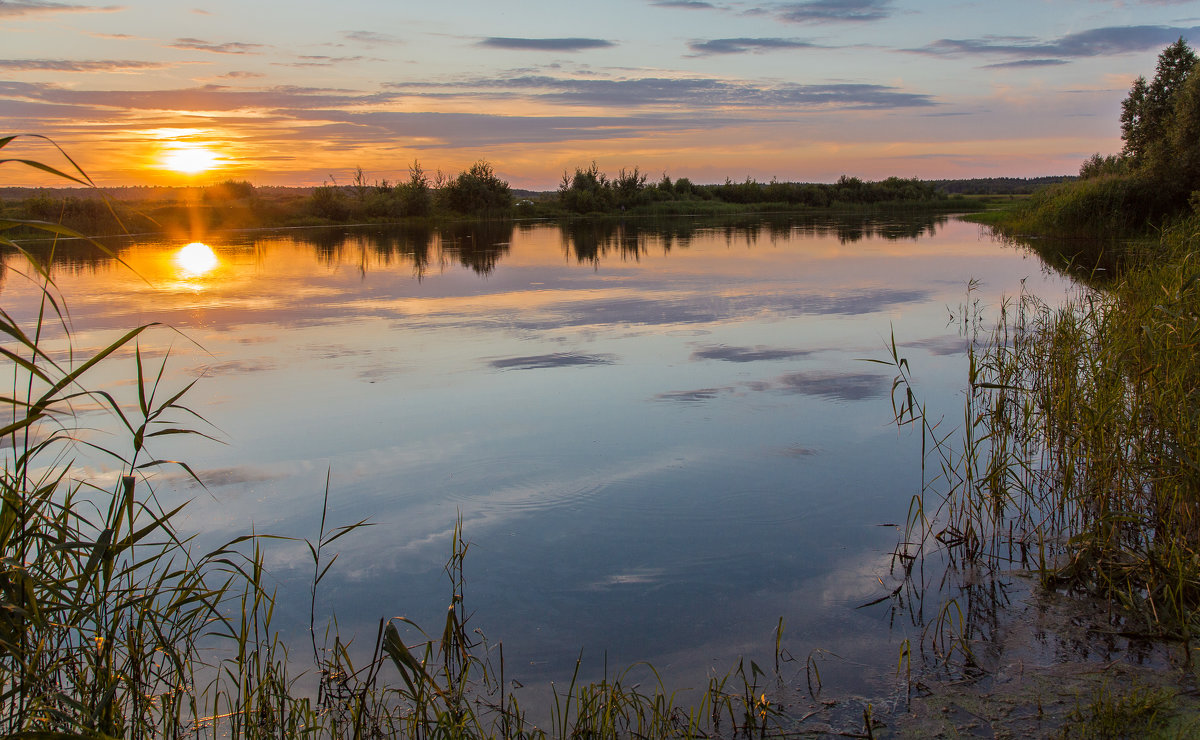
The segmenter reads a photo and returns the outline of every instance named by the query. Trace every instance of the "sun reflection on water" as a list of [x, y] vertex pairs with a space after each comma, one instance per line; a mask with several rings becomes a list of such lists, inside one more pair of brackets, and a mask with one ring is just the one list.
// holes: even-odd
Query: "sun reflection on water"
[[218, 266], [219, 260], [210, 246], [200, 242], [192, 242], [183, 247], [175, 254], [174, 261], [180, 272], [180, 277], [184, 279], [192, 279], [204, 276]]

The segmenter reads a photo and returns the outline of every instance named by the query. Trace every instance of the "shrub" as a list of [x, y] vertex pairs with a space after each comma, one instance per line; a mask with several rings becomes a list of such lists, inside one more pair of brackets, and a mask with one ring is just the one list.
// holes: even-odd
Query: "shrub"
[[481, 160], [472, 165], [466, 172], [461, 173], [441, 190], [440, 195], [445, 206], [451, 210], [463, 214], [477, 214], [511, 209], [512, 205], [512, 194], [508, 183], [499, 179], [495, 174], [491, 164]]
[[324, 185], [314, 189], [310, 197], [309, 211], [316, 216], [335, 221], [344, 221], [349, 214], [349, 207], [341, 190], [335, 185]]
[[597, 164], [593, 161], [588, 169], [576, 168], [573, 176], [564, 172], [558, 193], [559, 203], [566, 210], [577, 213], [602, 212], [611, 210], [615, 202], [611, 185], [606, 175], [599, 171]]
[[400, 207], [403, 215], [415, 217], [426, 217], [432, 214], [433, 208], [433, 195], [428, 177], [416, 159], [409, 167], [410, 178], [408, 183], [400, 184], [395, 187], [400, 201]]

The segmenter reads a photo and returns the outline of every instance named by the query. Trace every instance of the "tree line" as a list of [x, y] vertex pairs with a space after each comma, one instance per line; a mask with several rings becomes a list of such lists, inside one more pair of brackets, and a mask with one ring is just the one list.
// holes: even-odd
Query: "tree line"
[[372, 181], [360, 166], [347, 184], [330, 180], [314, 189], [258, 188], [245, 181], [231, 180], [197, 189], [163, 189], [171, 196], [155, 199], [151, 188], [140, 201], [136, 195], [104, 199], [93, 193], [69, 194], [52, 190], [0, 204], [0, 212], [9, 217], [61, 222], [89, 234], [159, 231], [198, 226], [208, 229], [359, 223], [384, 223], [408, 220], [507, 217], [535, 217], [635, 213], [654, 215], [734, 212], [756, 210], [796, 210], [900, 204], [945, 207], [949, 198], [945, 188], [934, 182], [893, 177], [873, 182], [843, 175], [836, 183], [759, 182], [752, 178], [715, 184], [697, 184], [685, 177], [673, 180], [665, 173], [654, 183], [637, 167], [609, 176], [594, 162], [564, 175], [556, 192], [515, 194], [508, 182], [499, 177], [491, 163], [481, 160], [454, 176], [429, 172], [416, 160], [408, 167], [408, 178], [400, 182]]

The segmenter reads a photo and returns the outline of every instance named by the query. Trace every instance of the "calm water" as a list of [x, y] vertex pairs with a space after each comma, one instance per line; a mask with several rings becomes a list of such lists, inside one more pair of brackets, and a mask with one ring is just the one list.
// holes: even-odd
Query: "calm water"
[[[930, 407], [956, 419], [965, 373], [964, 343], [954, 322], [972, 278], [982, 282], [972, 299], [992, 308], [1022, 288], [1054, 300], [1066, 287], [1036, 260], [991, 241], [974, 225], [953, 221], [752, 221], [560, 227], [542, 224], [424, 231], [340, 230], [215, 234], [183, 253], [189, 239], [129, 241], [116, 245], [132, 271], [105, 259], [61, 254], [56, 276], [72, 313], [76, 352], [102, 346], [136, 323], [166, 323], [141, 344], [159, 358], [169, 346], [167, 386], [202, 377], [187, 398], [225, 443], [160, 443], [158, 456], [184, 458], [206, 480], [207, 492], [171, 472], [152, 481], [163, 503], [193, 499], [181, 526], [209, 544], [251, 531], [315, 538], [328, 471], [333, 525], [369, 518], [376, 525], [337, 542], [341, 557], [323, 589], [321, 606], [337, 612], [342, 629], [370, 642], [378, 617], [405, 615], [436, 631], [450, 597], [443, 569], [457, 515], [472, 546], [467, 561], [467, 604], [477, 611], [471, 624], [504, 643], [508, 674], [528, 685], [567, 677], [582, 648], [586, 673], [648, 659], [675, 681], [701, 683], [709, 666], [724, 672], [738, 654], [770, 656], [776, 620], [786, 619], [785, 645], [802, 660], [815, 648], [836, 652], [823, 676], [861, 687], [891, 675], [902, 631], [889, 629], [886, 606], [855, 609], [882, 594], [888, 555], [919, 482], [919, 441], [891, 425], [890, 371], [860, 358], [882, 358], [893, 329]], [[281, 588], [280, 624], [307, 641], [309, 560], [304, 544], [274, 540], [267, 561]], [[29, 317], [34, 299], [19, 258], [9, 257], [2, 290], [5, 310]], [[126, 357], [102, 381], [128, 395], [134, 360]], [[104, 427], [105, 419], [82, 408], [85, 425]]]

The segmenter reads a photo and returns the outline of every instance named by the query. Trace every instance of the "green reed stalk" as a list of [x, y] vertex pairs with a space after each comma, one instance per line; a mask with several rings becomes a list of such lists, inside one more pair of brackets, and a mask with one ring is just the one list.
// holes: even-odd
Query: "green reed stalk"
[[[907, 532], [895, 559], [908, 579], [925, 554], [941, 550], [959, 575], [1022, 566], [1034, 568], [1047, 586], [1085, 592], [1110, 599], [1121, 608], [1130, 629], [1188, 638], [1200, 614], [1200, 352], [1200, 221], [1192, 218], [1163, 233], [1158, 247], [1105, 288], [1082, 288], [1063, 306], [1053, 308], [1028, 295], [1004, 304], [992, 333], [972, 332], [968, 363], [968, 391], [962, 423], [953, 433], [943, 433], [916, 399], [906, 362], [893, 343], [890, 363], [897, 371], [892, 398], [898, 424], [919, 428], [925, 457], [936, 472], [926, 477], [910, 509]], [[961, 664], [971, 663], [965, 638], [975, 629], [975, 620], [952, 600], [941, 606], [932, 635], [935, 651], [944, 657], [961, 650]], [[978, 327], [976, 315], [964, 323]]]

